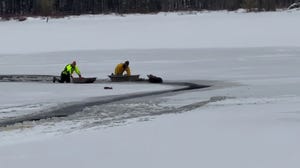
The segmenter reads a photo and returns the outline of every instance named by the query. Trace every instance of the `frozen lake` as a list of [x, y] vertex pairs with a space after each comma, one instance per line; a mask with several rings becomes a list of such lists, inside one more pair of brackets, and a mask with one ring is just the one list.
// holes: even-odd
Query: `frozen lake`
[[[300, 77], [299, 18], [299, 11], [288, 11], [254, 13], [224, 12], [203, 12], [191, 15], [185, 14], [130, 15], [125, 17], [113, 16], [84, 16], [56, 19], [52, 19], [47, 23], [39, 18], [30, 18], [24, 22], [0, 22], [1, 47], [0, 54], [0, 75], [59, 75], [66, 64], [76, 60], [83, 76], [106, 80], [113, 71], [116, 64], [129, 60], [132, 74], [140, 74], [143, 79], [148, 73], [162, 77], [167, 82], [185, 82], [212, 86], [203, 89], [172, 92], [173, 88], [179, 90], [182, 86], [141, 83], [116, 83], [100, 82], [86, 85], [64, 84], [56, 84], [44, 82], [0, 82], [0, 120], [27, 115], [49, 113], [54, 111], [74, 108], [76, 112], [65, 116], [50, 118], [34, 121], [28, 121], [0, 128], [0, 159], [1, 167], [11, 168], [24, 167], [79, 167], [128, 167], [132, 168], [169, 167], [175, 168], [188, 167], [231, 167], [298, 168], [300, 152], [300, 110]], [[133, 98], [132, 95], [141, 95], [165, 92], [165, 93]], [[104, 104], [98, 103], [111, 98], [120, 99]], [[105, 90], [108, 85], [113, 90]]]

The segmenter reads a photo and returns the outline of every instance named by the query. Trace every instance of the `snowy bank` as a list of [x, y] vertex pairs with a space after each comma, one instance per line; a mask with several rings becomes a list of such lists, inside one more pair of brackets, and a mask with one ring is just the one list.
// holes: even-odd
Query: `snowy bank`
[[226, 47], [230, 48], [237, 47], [266, 47], [289, 46], [299, 46], [300, 42], [299, 28], [299, 23], [300, 11], [294, 11], [271, 12], [261, 13], [252, 13], [224, 12], [208, 12], [186, 15], [182, 15], [175, 13], [168, 14], [164, 13], [156, 15], [125, 15], [125, 17], [120, 16], [104, 15], [72, 17], [59, 19], [51, 19], [48, 23], [40, 19], [29, 19], [24, 22], [11, 21], [9, 22], [0, 22], [0, 35], [4, 40], [0, 41], [1, 48], [0, 53], [25, 53], [57, 51], [114, 49], [137, 49], [172, 48], [215, 48]]

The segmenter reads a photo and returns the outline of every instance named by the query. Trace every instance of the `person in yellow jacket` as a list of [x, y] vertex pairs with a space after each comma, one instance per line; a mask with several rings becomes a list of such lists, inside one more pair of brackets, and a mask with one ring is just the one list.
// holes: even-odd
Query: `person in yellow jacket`
[[126, 61], [123, 63], [118, 64], [115, 68], [115, 75], [123, 75], [123, 74], [126, 70], [126, 75], [129, 76], [131, 75], [131, 72], [129, 66], [129, 61]]
[[60, 83], [65, 83], [63, 82], [70, 83], [71, 79], [72, 78], [73, 78], [72, 74], [75, 72], [79, 77], [80, 79], [82, 76], [81, 77], [81, 73], [77, 65], [76, 66], [76, 61], [74, 61], [70, 64], [67, 64], [64, 69], [61, 73], [61, 77], [60, 80], [55, 78], [54, 76], [53, 81], [54, 84], [56, 80], [57, 81]]

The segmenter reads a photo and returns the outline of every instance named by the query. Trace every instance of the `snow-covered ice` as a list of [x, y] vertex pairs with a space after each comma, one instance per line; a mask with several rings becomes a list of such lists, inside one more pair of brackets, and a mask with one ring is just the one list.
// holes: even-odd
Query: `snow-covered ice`
[[194, 14], [159, 13], [158, 15], [129, 15], [124, 17], [107, 15], [101, 16], [81, 16], [59, 19], [50, 19], [48, 23], [44, 20], [37, 18], [31, 18], [24, 22], [11, 21], [9, 22], [0, 22], [0, 26], [1, 38], [6, 40], [0, 40], [1, 53], [24, 53], [58, 51], [108, 49], [126, 49], [181, 48], [203, 48], [238, 47], [260, 47], [283, 46], [299, 46], [299, 18], [300, 14], [299, 11], [289, 12], [285, 11], [279, 12], [251, 13], [223, 12], [205, 12]]
[[[133, 74], [140, 74], [144, 77], [151, 73], [162, 77], [168, 81], [185, 81], [203, 84], [212, 84], [210, 88], [125, 100], [104, 105], [85, 108], [82, 112], [65, 118], [55, 118], [0, 128], [0, 167], [152, 167], [246, 167], [279, 168], [283, 167], [294, 168], [299, 167], [300, 145], [300, 110], [300, 74], [299, 67], [300, 59], [299, 16], [299, 11], [259, 13], [207, 12], [192, 15], [164, 14], [153, 15], [105, 16], [83, 16], [64, 19], [51, 19], [49, 23], [36, 18], [23, 22], [0, 22], [0, 34], [5, 40], [0, 40], [0, 74], [25, 74], [58, 75], [66, 63], [76, 60], [84, 76], [93, 76], [102, 79], [112, 72], [115, 64], [129, 59]], [[13, 116], [31, 113], [66, 103], [85, 101], [96, 97], [156, 91], [170, 89], [175, 86], [125, 83], [98, 83], [87, 85], [40, 83], [20, 83], [2, 82], [0, 86], [0, 119]], [[112, 86], [114, 90], [104, 90], [103, 86]]]

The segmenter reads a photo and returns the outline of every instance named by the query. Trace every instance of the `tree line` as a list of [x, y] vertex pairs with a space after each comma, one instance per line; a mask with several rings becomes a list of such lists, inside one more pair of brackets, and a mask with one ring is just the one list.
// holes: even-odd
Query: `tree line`
[[296, 0], [0, 0], [0, 17], [27, 16], [61, 16], [68, 15], [91, 14], [104, 14], [115, 13], [119, 14], [136, 13], [155, 13], [159, 12], [182, 11], [190, 11], [213, 10], [235, 10], [242, 8], [252, 11], [270, 11], [282, 8], [286, 8]]

